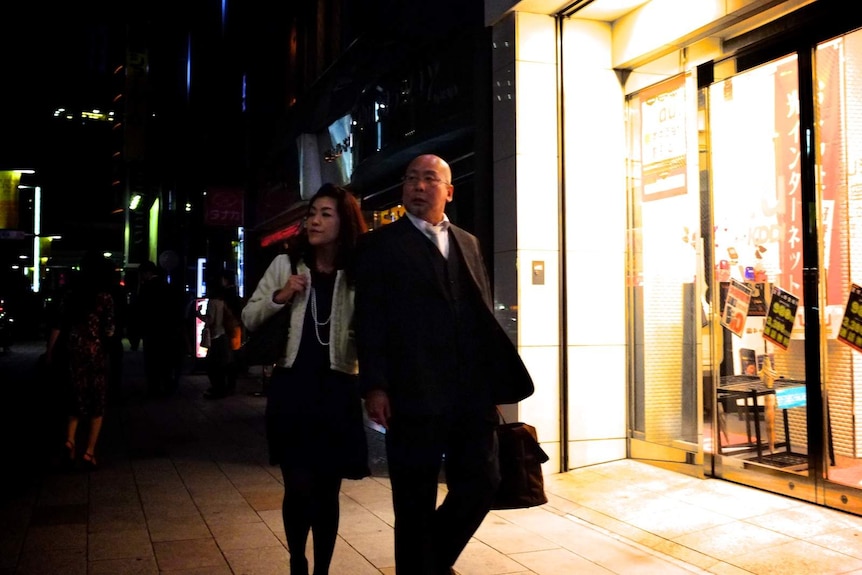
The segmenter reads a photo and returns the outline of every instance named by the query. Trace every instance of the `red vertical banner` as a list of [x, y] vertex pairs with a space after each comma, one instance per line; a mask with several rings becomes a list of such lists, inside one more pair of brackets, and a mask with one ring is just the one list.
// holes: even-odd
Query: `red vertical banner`
[[802, 294], [802, 247], [803, 235], [801, 174], [800, 170], [801, 154], [799, 116], [799, 99], [797, 61], [793, 59], [788, 59], [777, 66], [775, 74], [774, 109], [776, 141], [776, 188], [779, 207], [779, 220], [781, 231], [780, 248], [781, 252], [780, 259], [781, 264], [780, 285], [784, 290], [801, 298]]
[[839, 39], [819, 47], [816, 53], [816, 99], [818, 132], [815, 139], [819, 144], [819, 192], [821, 196], [822, 211], [819, 227], [823, 243], [823, 261], [820, 266], [827, 269], [827, 305], [841, 305], [843, 301], [842, 292], [845, 286], [842, 274], [844, 265], [840, 247], [840, 236], [842, 221], [841, 205], [845, 203], [846, 189], [842, 184], [846, 181], [842, 150], [843, 146], [841, 83], [841, 67], [843, 41]]

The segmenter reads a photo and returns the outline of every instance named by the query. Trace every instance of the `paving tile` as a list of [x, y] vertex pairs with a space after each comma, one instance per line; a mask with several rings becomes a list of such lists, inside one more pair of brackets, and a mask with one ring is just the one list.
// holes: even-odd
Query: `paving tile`
[[364, 558], [378, 569], [382, 569], [385, 567], [394, 567], [395, 563], [394, 558], [394, 533], [390, 530], [377, 532], [357, 534], [343, 536], [343, 539], [354, 549], [361, 554]]
[[157, 516], [147, 522], [149, 532], [151, 541], [155, 542], [168, 541], [176, 541], [190, 539], [204, 539], [213, 537], [209, 527], [203, 519], [198, 515], [179, 518], [173, 517], [161, 517]]
[[557, 548], [560, 546], [536, 532], [506, 520], [499, 516], [488, 516], [483, 522], [473, 537], [500, 553], [508, 554]]
[[39, 505], [34, 508], [31, 519], [31, 525], [39, 526], [42, 525], [87, 524], [88, 516], [88, 512], [86, 503], [80, 504], [56, 505]]
[[160, 575], [159, 569], [154, 557], [141, 558], [140, 556], [135, 558], [100, 560], [91, 560], [89, 566], [89, 571], [88, 575]]
[[256, 484], [240, 489], [240, 494], [253, 509], [258, 512], [268, 510], [281, 509], [284, 493], [284, 489], [282, 485], [275, 482], [266, 485]]
[[127, 506], [115, 507], [99, 506], [98, 509], [92, 510], [89, 515], [89, 519], [88, 528], [90, 532], [107, 532], [133, 530], [140, 528], [146, 528], [146, 518], [139, 504], [135, 506]]
[[[226, 551], [225, 555], [233, 572], [248, 575], [290, 575], [289, 560], [289, 554], [285, 548], [281, 546], [269, 547], [238, 549]], [[352, 571], [341, 572], [332, 570], [333, 575], [337, 573], [352, 573]]]
[[686, 534], [674, 539], [675, 542], [713, 557], [730, 558], [753, 552], [762, 552], [792, 541], [789, 537], [759, 526], [741, 522], [723, 524], [715, 527], [704, 529], [699, 532]]
[[752, 573], [776, 575], [797, 575], [804, 574], [833, 575], [844, 574], [853, 570], [862, 570], [862, 560], [857, 559], [804, 541], [794, 540], [783, 544], [729, 558], [728, 562]]
[[491, 575], [508, 574], [524, 570], [524, 566], [507, 555], [480, 541], [472, 538], [468, 543], [455, 565], [455, 569], [463, 575]]
[[153, 551], [148, 531], [145, 529], [108, 531], [91, 533], [88, 542], [88, 553], [90, 560], [118, 559], [123, 558], [143, 558], [152, 557]]
[[200, 512], [204, 519], [210, 526], [222, 523], [255, 523], [260, 521], [260, 517], [251, 506], [249, 506], [243, 499], [239, 502], [212, 503], [207, 506], [200, 506]]
[[55, 525], [32, 526], [27, 532], [23, 547], [27, 551], [38, 551], [50, 549], [70, 549], [87, 550], [87, 529], [86, 524], [61, 524]]
[[48, 549], [22, 553], [15, 575], [87, 575], [88, 567], [86, 550], [80, 549]]
[[[614, 572], [593, 563], [565, 549], [556, 549], [514, 554], [510, 559], [530, 572], [540, 575], [570, 575], [574, 573], [581, 575], [612, 575]], [[464, 575], [479, 575], [480, 572], [464, 572]], [[456, 570], [460, 570], [459, 563], [456, 563]], [[666, 575], [656, 573], [653, 575]], [[516, 570], [510, 569], [509, 572]], [[505, 571], [501, 573], [509, 573]]]
[[152, 544], [160, 571], [173, 571], [185, 569], [201, 569], [205, 570], [209, 568], [215, 569], [227, 566], [226, 560], [213, 539], [195, 539], [191, 540], [156, 542]]
[[772, 512], [747, 519], [748, 522], [800, 539], [806, 540], [814, 536], [832, 532], [847, 528], [858, 528], [862, 526], [857, 517], [834, 510], [799, 504], [791, 508]]
[[267, 525], [261, 521], [257, 523], [218, 523], [211, 526], [212, 533], [220, 549], [224, 552], [237, 549], [249, 549], [267, 547], [280, 547], [280, 542]]
[[152, 518], [169, 519], [175, 519], [179, 521], [190, 518], [196, 518], [200, 517], [200, 510], [190, 499], [171, 503], [162, 501], [158, 502], [144, 503], [143, 506], [144, 515], [148, 520]]

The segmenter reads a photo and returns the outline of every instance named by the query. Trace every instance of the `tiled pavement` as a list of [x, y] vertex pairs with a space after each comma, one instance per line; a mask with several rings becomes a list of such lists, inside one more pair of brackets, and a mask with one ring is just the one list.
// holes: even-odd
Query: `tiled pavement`
[[[190, 369], [173, 398], [145, 399], [141, 377], [141, 352], [126, 351], [124, 385], [107, 414], [100, 453], [101, 467], [96, 472], [62, 471], [57, 466], [63, 423], [52, 384], [34, 378], [33, 366], [41, 344], [18, 344], [7, 354], [0, 354], [0, 389], [4, 389], [4, 482], [0, 520], [0, 575], [155, 575], [288, 574], [289, 570], [280, 513], [282, 487], [278, 468], [268, 465], [264, 440], [262, 382], [258, 376], [243, 380], [237, 394], [220, 401], [205, 401], [206, 377]], [[862, 574], [862, 518], [718, 480], [701, 480], [633, 461], [618, 461], [572, 472], [545, 475], [550, 503], [533, 509], [491, 512], [455, 566], [462, 575], [671, 575], [692, 573], [801, 575]], [[360, 481], [345, 481], [342, 488], [340, 533], [331, 575], [394, 575], [391, 499], [379, 433], [368, 430], [375, 475]]]

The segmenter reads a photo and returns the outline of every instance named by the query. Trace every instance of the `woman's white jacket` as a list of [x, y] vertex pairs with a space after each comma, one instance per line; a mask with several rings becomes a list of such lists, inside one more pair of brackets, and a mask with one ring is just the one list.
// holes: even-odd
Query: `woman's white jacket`
[[[276, 364], [281, 367], [292, 367], [298, 354], [307, 307], [310, 299], [311, 272], [304, 262], [300, 260], [296, 268], [296, 274], [307, 276], [309, 288], [285, 304], [279, 304], [273, 301], [273, 295], [285, 285], [291, 274], [291, 263], [288, 255], [282, 254], [273, 259], [257, 286], [254, 292], [242, 311], [242, 322], [248, 331], [253, 332], [286, 305], [291, 305], [290, 320], [290, 330], [286, 348]], [[354, 304], [354, 289], [348, 286], [343, 269], [336, 272], [331, 314], [329, 356], [331, 369], [350, 374], [358, 374], [358, 367], [353, 326]]]

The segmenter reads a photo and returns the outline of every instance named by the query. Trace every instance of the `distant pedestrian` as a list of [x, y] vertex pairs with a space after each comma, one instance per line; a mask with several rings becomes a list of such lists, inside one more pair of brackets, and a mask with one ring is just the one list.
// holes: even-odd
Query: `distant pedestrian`
[[151, 261], [146, 261], [138, 267], [140, 283], [137, 303], [143, 347], [144, 362], [148, 394], [155, 397], [168, 395], [177, 389], [184, 350], [181, 331], [183, 323], [182, 293], [167, 282], [161, 270]]
[[110, 343], [115, 333], [114, 304], [111, 292], [109, 262], [99, 254], [89, 253], [81, 260], [80, 271], [60, 304], [59, 312], [51, 326], [45, 358], [54, 373], [64, 375], [69, 386], [68, 420], [65, 447], [65, 456], [70, 464], [75, 462], [78, 455], [76, 443], [79, 421], [84, 418], [89, 419], [89, 431], [85, 447], [81, 457], [84, 464], [94, 470], [97, 466], [96, 450], [105, 412], [107, 390], [110, 372]]
[[210, 388], [203, 396], [208, 399], [220, 399], [235, 391], [238, 373], [235, 354], [241, 343], [241, 319], [242, 308], [236, 289], [233, 271], [223, 270], [219, 275], [219, 283], [211, 282], [215, 287], [208, 295], [206, 313], [198, 313], [209, 332], [210, 340], [205, 361], [206, 371], [210, 381]]
[[342, 478], [359, 479], [369, 475], [367, 447], [357, 380], [356, 348], [353, 336], [353, 299], [352, 262], [356, 239], [366, 228], [358, 203], [346, 189], [325, 183], [315, 194], [308, 207], [305, 227], [288, 253], [276, 256], [261, 279], [242, 314], [243, 323], [252, 331], [285, 306], [290, 306], [290, 336], [270, 379], [266, 410], [266, 428], [271, 463], [280, 465], [284, 481], [283, 518], [290, 558], [290, 575], [309, 575], [305, 552], [309, 531], [313, 534], [314, 575], [328, 575], [339, 526], [339, 494]]

